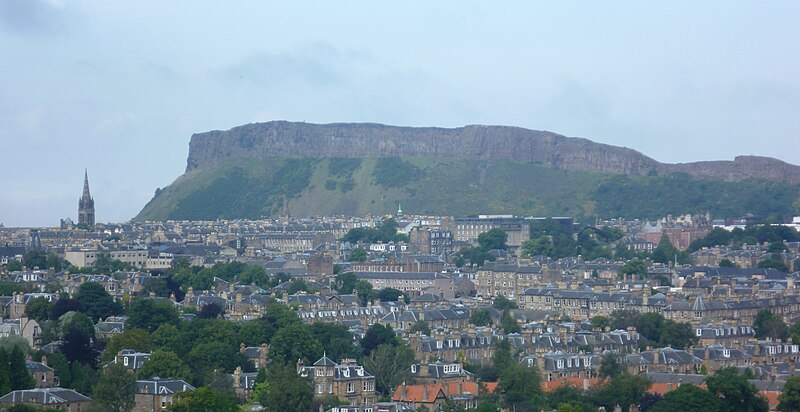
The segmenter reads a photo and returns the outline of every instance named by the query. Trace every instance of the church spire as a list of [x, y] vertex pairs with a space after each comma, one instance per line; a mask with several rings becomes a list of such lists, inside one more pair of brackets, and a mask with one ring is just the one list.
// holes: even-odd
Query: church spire
[[85, 174], [83, 190], [82, 197], [85, 199], [91, 198], [89, 186], [88, 177], [88, 169], [85, 169]]
[[90, 227], [95, 225], [95, 216], [94, 201], [92, 197], [91, 197], [88, 180], [88, 170], [85, 169], [84, 183], [82, 196], [79, 200], [78, 220], [78, 224]]

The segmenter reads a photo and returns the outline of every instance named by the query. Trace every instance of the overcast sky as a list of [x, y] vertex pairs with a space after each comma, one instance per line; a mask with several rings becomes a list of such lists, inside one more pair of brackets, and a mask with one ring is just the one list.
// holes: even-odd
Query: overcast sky
[[99, 222], [120, 222], [132, 218], [159, 188], [169, 184], [184, 171], [191, 133], [277, 119], [313, 122], [375, 122], [395, 125], [456, 127], [468, 124], [511, 125], [554, 132], [632, 148], [663, 162], [730, 159], [739, 154], [766, 155], [800, 165], [800, 23], [800, 2], [694, 2], [604, 2], [344, 1], [226, 2], [218, 1], [128, 1], [0, 0], [0, 162], [4, 177], [0, 195], [0, 222], [8, 226], [57, 226], [60, 217], [77, 220], [77, 203], [87, 167]]

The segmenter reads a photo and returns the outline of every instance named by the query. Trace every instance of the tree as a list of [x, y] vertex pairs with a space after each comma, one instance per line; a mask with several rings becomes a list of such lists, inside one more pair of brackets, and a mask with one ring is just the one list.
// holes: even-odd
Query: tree
[[788, 328], [781, 316], [774, 314], [768, 309], [763, 309], [758, 312], [754, 321], [754, 331], [757, 338], [762, 339], [770, 338], [774, 340], [782, 339], [785, 340], [788, 333]]
[[208, 303], [210, 304], [203, 305], [198, 313], [198, 317], [202, 319], [214, 319], [224, 317], [225, 311], [223, 307], [216, 303]]
[[175, 412], [238, 412], [239, 408], [234, 393], [222, 392], [206, 387], [202, 387], [192, 391], [188, 391], [180, 392], [177, 396], [177, 401], [168, 407], [168, 411]]
[[796, 412], [800, 411], [800, 376], [794, 376], [787, 380], [778, 398], [779, 402], [777, 409], [781, 411], [792, 412]]
[[589, 393], [589, 398], [593, 404], [605, 407], [606, 411], [614, 410], [615, 405], [619, 405], [626, 411], [631, 404], [638, 404], [651, 384], [646, 377], [639, 375], [631, 375], [623, 372], [614, 379], [607, 381], [603, 384], [593, 389]]
[[94, 400], [103, 411], [124, 412], [129, 412], [134, 408], [135, 404], [136, 382], [135, 376], [127, 372], [127, 368], [120, 364], [113, 363], [106, 366], [93, 390]]
[[505, 309], [502, 314], [500, 321], [500, 325], [503, 330], [505, 334], [516, 333], [521, 333], [521, 328], [519, 324], [515, 318], [511, 314], [509, 309]]
[[14, 260], [9, 260], [6, 266], [7, 271], [10, 272], [22, 271], [23, 267], [23, 265], [20, 261]]
[[494, 352], [492, 356], [493, 365], [498, 374], [502, 375], [504, 370], [516, 364], [511, 352], [511, 345], [508, 339], [499, 339], [495, 344]]
[[242, 272], [239, 276], [239, 283], [247, 285], [254, 284], [260, 287], [266, 287], [269, 282], [269, 277], [265, 271], [264, 267], [257, 265], [248, 265]]
[[361, 341], [361, 347], [364, 355], [368, 355], [379, 346], [383, 344], [388, 344], [394, 346], [398, 345], [399, 341], [394, 331], [390, 325], [383, 325], [379, 323], [375, 323], [369, 327]]
[[413, 333], [420, 332], [425, 335], [430, 336], [431, 332], [430, 325], [426, 322], [423, 320], [418, 320], [413, 324], [409, 330], [409, 333]]
[[405, 297], [405, 293], [397, 289], [391, 288], [382, 288], [378, 293], [378, 297], [382, 302], [395, 301], [399, 301], [400, 298]]
[[347, 358], [355, 358], [360, 354], [347, 327], [341, 324], [336, 324], [325, 322], [316, 322], [310, 325], [311, 331], [322, 346], [324, 352], [332, 359], [337, 360]]
[[605, 330], [605, 328], [610, 327], [611, 327], [611, 320], [607, 317], [598, 315], [591, 318], [592, 329], [597, 328], [601, 330]]
[[487, 309], [476, 309], [470, 317], [470, 323], [471, 323], [477, 326], [487, 326], [493, 323], [490, 311]]
[[358, 280], [357, 276], [352, 272], [339, 273], [335, 278], [335, 282], [334, 287], [338, 292], [340, 294], [352, 294], [355, 289], [356, 284]]
[[59, 319], [63, 315], [71, 311], [83, 312], [84, 308], [77, 300], [66, 297], [58, 299], [54, 305], [52, 311], [52, 319]]
[[618, 271], [619, 276], [622, 277], [625, 275], [631, 276], [631, 275], [635, 276], [644, 277], [648, 275], [647, 267], [645, 262], [639, 259], [632, 259], [622, 266]]
[[362, 305], [366, 305], [368, 302], [373, 302], [377, 294], [374, 290], [372, 284], [369, 282], [364, 280], [360, 280], [356, 283], [355, 290], [356, 294], [357, 294]]
[[0, 348], [0, 392], [5, 394], [12, 391], [11, 376], [11, 372], [9, 364], [9, 354], [4, 348]]
[[288, 295], [293, 295], [300, 291], [307, 291], [308, 287], [307, 283], [301, 279], [294, 279], [289, 285], [286, 291]]
[[100, 360], [106, 363], [112, 361], [120, 350], [125, 349], [133, 349], [140, 352], [150, 352], [152, 347], [152, 341], [151, 336], [146, 330], [133, 328], [129, 328], [120, 334], [115, 334], [107, 343], [102, 356]]
[[86, 282], [81, 285], [75, 297], [78, 302], [84, 309], [84, 311], [92, 320], [103, 319], [111, 315], [118, 315], [121, 311], [121, 305], [113, 299], [101, 284], [96, 282]]
[[543, 394], [541, 386], [541, 377], [537, 367], [524, 367], [515, 362], [501, 372], [498, 386], [498, 390], [503, 394], [501, 399], [503, 404], [510, 409], [517, 410], [539, 410], [543, 403]]
[[553, 409], [557, 409], [561, 405], [573, 402], [585, 403], [585, 396], [582, 390], [566, 383], [565, 383], [545, 395], [545, 405], [548, 410]]
[[25, 311], [28, 316], [40, 323], [45, 321], [51, 319], [53, 310], [53, 304], [47, 298], [41, 297], [36, 297], [38, 298], [31, 299], [25, 307]]
[[651, 258], [654, 262], [665, 264], [673, 262], [678, 252], [677, 248], [672, 244], [669, 238], [666, 233], [663, 233], [657, 246], [653, 251]]
[[714, 375], [707, 378], [706, 383], [709, 391], [722, 401], [721, 412], [728, 412], [743, 411], [748, 412], [765, 412], [769, 410], [768, 403], [759, 393], [755, 386], [748, 381], [747, 378], [739, 374], [735, 368], [724, 368], [717, 371]]
[[146, 298], [142, 298], [134, 301], [128, 312], [129, 318], [126, 323], [127, 327], [140, 328], [152, 332], [156, 330], [160, 325], [167, 323], [177, 325], [179, 319], [177, 310], [173, 305], [171, 301], [165, 300], [158, 300]]
[[267, 381], [260, 388], [257, 399], [268, 412], [308, 412], [311, 407], [314, 395], [313, 390], [308, 381], [304, 378], [299, 376], [292, 365], [282, 367], [270, 367], [267, 373]]
[[619, 358], [616, 354], [612, 352], [608, 352], [602, 356], [599, 371], [599, 376], [602, 378], [608, 378], [612, 379], [618, 376], [623, 372], [623, 368], [620, 362]]
[[26, 352], [20, 344], [7, 347], [0, 347], [0, 376], [0, 387], [8, 392], [13, 390], [30, 389], [36, 385], [33, 377], [29, 372], [26, 366]]
[[502, 295], [499, 295], [493, 299], [493, 307], [498, 310], [501, 311], [509, 309], [518, 309], [517, 304]]
[[695, 342], [696, 338], [689, 323], [670, 320], [665, 320], [658, 340], [660, 345], [665, 346], [670, 346], [676, 348], [682, 349], [692, 345]]
[[719, 267], [724, 267], [735, 268], [737, 267], [735, 263], [728, 259], [721, 259], [719, 262]]
[[313, 362], [322, 356], [322, 347], [320, 343], [311, 331], [309, 326], [302, 324], [293, 324], [280, 329], [275, 334], [271, 341], [269, 355], [272, 361], [282, 365], [292, 365], [299, 359], [303, 359], [307, 362]]
[[493, 228], [486, 232], [479, 234], [478, 241], [480, 248], [485, 251], [496, 250], [494, 249], [504, 250], [508, 249], [506, 243], [508, 239], [508, 234], [500, 228]]
[[663, 399], [657, 402], [647, 411], [656, 412], [691, 411], [721, 412], [721, 400], [708, 391], [700, 388], [692, 384], [687, 383], [679, 386], [678, 389], [668, 392]]
[[632, 326], [636, 327], [638, 324], [641, 316], [639, 312], [631, 310], [616, 310], [612, 312], [611, 317], [612, 329], [625, 329]]
[[634, 325], [639, 333], [651, 340], [657, 342], [660, 340], [661, 333], [665, 320], [663, 316], [657, 313], [645, 313], [640, 315], [635, 325]]
[[70, 362], [78, 361], [93, 364], [95, 360], [94, 352], [92, 346], [95, 334], [94, 325], [90, 319], [82, 313], [73, 311], [65, 314], [59, 319], [59, 327], [63, 342], [62, 352]]
[[350, 262], [362, 262], [367, 260], [368, 256], [367, 251], [363, 248], [359, 247], [352, 250], [348, 258], [349, 263]]
[[362, 359], [364, 368], [374, 375], [376, 380], [376, 390], [385, 395], [389, 395], [400, 383], [411, 380], [411, 366], [415, 360], [414, 351], [405, 344], [394, 345], [386, 344], [381, 344]]
[[544, 235], [535, 239], [527, 240], [524, 242], [521, 248], [521, 253], [523, 257], [542, 256], [552, 257], [555, 252], [555, 247], [550, 237]]
[[193, 377], [191, 371], [185, 363], [173, 352], [166, 350], [157, 350], [152, 352], [148, 360], [142, 366], [138, 373], [140, 379], [146, 379], [154, 376], [158, 376], [164, 378], [173, 378], [191, 381]]

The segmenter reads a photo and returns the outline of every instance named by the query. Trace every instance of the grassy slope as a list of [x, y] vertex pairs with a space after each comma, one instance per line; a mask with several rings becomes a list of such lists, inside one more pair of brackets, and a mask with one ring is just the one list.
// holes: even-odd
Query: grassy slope
[[[537, 164], [509, 161], [467, 161], [455, 159], [409, 158], [387, 162], [383, 159], [366, 158], [361, 160], [323, 159], [271, 159], [227, 164], [211, 169], [193, 171], [179, 178], [146, 206], [134, 220], [195, 219], [277, 216], [285, 213], [284, 204], [287, 198], [290, 212], [293, 216], [345, 214], [389, 213], [395, 211], [399, 202], [407, 212], [452, 215], [465, 215], [481, 213], [511, 213], [521, 215], [537, 215], [657, 217], [669, 213], [717, 212], [734, 215], [750, 212], [763, 214], [800, 212], [800, 187], [771, 182], [737, 183], [690, 179], [684, 176], [658, 177], [626, 177], [600, 173], [551, 169]], [[754, 204], [752, 200], [766, 195], [775, 200], [775, 204]], [[376, 179], [376, 167], [380, 161], [384, 172], [390, 166], [384, 179]]]

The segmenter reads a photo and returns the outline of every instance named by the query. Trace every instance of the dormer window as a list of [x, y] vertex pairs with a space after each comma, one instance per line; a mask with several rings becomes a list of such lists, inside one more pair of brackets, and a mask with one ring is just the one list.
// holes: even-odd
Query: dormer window
[[696, 336], [700, 337], [702, 333], [702, 330], [700, 329], [696, 329]]
[[723, 356], [723, 357], [728, 358], [730, 357], [730, 350], [726, 348], [725, 350], [724, 348], [722, 352]]

